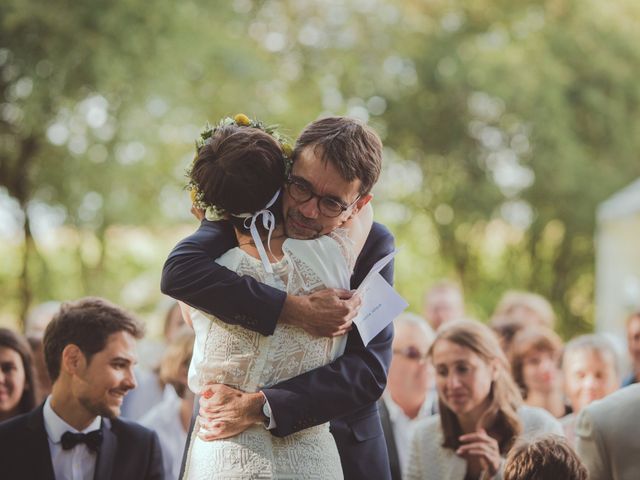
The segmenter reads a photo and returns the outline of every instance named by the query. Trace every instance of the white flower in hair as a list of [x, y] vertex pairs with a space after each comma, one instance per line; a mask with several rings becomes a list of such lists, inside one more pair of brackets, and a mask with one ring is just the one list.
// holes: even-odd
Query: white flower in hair
[[219, 208], [215, 206], [208, 206], [205, 211], [205, 218], [209, 221], [217, 221], [222, 220], [225, 218], [225, 214], [224, 210]]

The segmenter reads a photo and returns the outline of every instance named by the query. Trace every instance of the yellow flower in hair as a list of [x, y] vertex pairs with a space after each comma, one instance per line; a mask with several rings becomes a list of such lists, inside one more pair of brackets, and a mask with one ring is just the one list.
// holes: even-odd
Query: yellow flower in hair
[[252, 123], [248, 116], [244, 115], [246, 114], [239, 114], [235, 115], [234, 120], [237, 125], [242, 126], [248, 126]]
[[292, 146], [288, 143], [282, 143], [281, 146], [284, 156], [288, 158], [291, 158], [293, 151], [293, 150]]
[[195, 188], [194, 188], [190, 190], [190, 197], [192, 204], [195, 204], [196, 202], [196, 197], [197, 193]]

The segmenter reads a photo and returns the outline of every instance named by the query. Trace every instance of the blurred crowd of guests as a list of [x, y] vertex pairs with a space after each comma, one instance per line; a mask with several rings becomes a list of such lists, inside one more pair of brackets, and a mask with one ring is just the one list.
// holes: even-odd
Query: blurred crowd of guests
[[[499, 300], [487, 326], [467, 316], [462, 289], [455, 282], [441, 281], [426, 292], [423, 317], [406, 312], [394, 320], [393, 356], [386, 390], [379, 404], [394, 479], [489, 478], [562, 478], [590, 478], [640, 478], [640, 465], [634, 465], [639, 449], [626, 420], [640, 413], [640, 386], [619, 389], [636, 383], [640, 375], [640, 311], [627, 318], [627, 353], [604, 334], [580, 335], [564, 343], [554, 330], [556, 319], [550, 303], [543, 296], [523, 291], [509, 291]], [[631, 364], [630, 371], [622, 371], [625, 364]], [[618, 452], [626, 448], [625, 456]]]
[[[394, 479], [485, 478], [588, 478], [628, 478], [625, 462], [633, 462], [635, 444], [624, 437], [629, 428], [629, 419], [640, 413], [640, 386], [634, 385], [640, 377], [640, 311], [627, 318], [628, 353], [619, 351], [609, 338], [599, 334], [581, 335], [565, 343], [554, 331], [555, 315], [547, 299], [530, 292], [506, 292], [487, 325], [467, 317], [462, 289], [451, 281], [439, 282], [426, 293], [424, 315], [405, 313], [394, 320], [395, 335], [386, 391], [378, 403]], [[155, 359], [133, 367], [136, 386], [124, 397], [120, 415], [156, 432], [162, 452], [162, 462], [166, 478], [177, 478], [193, 410], [194, 396], [187, 387], [187, 374], [193, 350], [193, 332], [184, 324], [178, 304], [173, 304], [166, 313], [162, 343], [148, 343], [146, 359]], [[61, 306], [51, 301], [32, 310], [25, 323], [25, 335], [0, 327], [0, 423], [34, 409], [49, 397], [52, 387], [46, 364], [43, 337], [47, 325]], [[624, 357], [627, 353], [631, 371], [623, 371]]]

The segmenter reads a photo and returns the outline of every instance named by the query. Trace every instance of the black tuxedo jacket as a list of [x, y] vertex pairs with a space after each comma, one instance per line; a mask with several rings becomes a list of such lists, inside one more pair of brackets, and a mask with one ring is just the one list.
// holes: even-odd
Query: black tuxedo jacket
[[[157, 435], [153, 432], [137, 424], [117, 419], [103, 419], [102, 425], [103, 435], [103, 442], [96, 461], [94, 480], [159, 480], [164, 479], [163, 463], [160, 444]], [[55, 480], [43, 415], [43, 405], [30, 412], [0, 423], [0, 477], [4, 480]]]
[[[393, 328], [390, 324], [365, 347], [356, 328], [348, 334], [346, 348], [343, 355], [330, 364], [313, 370], [263, 390], [268, 400], [277, 423], [272, 433], [280, 437], [329, 421], [340, 455], [345, 479], [370, 479], [385, 480], [390, 478], [387, 451], [376, 403], [386, 385], [386, 376], [391, 358]], [[196, 232], [179, 243], [170, 254], [164, 266], [161, 288], [164, 293], [215, 316], [228, 323], [240, 325], [265, 335], [273, 333], [286, 296], [284, 292], [260, 283], [251, 277], [238, 275], [212, 261], [236, 245], [232, 229], [226, 222], [209, 222], [205, 220]], [[358, 258], [351, 281], [352, 289], [359, 285], [376, 261], [394, 249], [394, 238], [382, 224], [375, 223]], [[393, 262], [391, 262], [380, 272], [391, 285], [393, 280]]]

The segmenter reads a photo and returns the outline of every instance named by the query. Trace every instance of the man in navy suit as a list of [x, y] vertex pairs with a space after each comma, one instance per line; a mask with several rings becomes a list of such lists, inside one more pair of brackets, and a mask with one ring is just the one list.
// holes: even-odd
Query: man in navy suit
[[[255, 393], [240, 392], [223, 385], [210, 386], [207, 399], [201, 399], [200, 421], [206, 428], [209, 439], [234, 436], [257, 422], [263, 422], [274, 435], [281, 437], [329, 421], [340, 455], [345, 479], [390, 479], [389, 464], [376, 401], [383, 392], [391, 356], [393, 326], [386, 327], [365, 347], [356, 329], [350, 329], [361, 300], [348, 291], [328, 289], [305, 296], [294, 296], [260, 283], [248, 276], [241, 277], [211, 261], [235, 246], [235, 238], [230, 227], [223, 222], [210, 222], [203, 220], [198, 231], [178, 244], [171, 253], [163, 269], [162, 292], [230, 323], [267, 335], [272, 334], [278, 322], [294, 324], [315, 335], [324, 336], [338, 335], [349, 331], [345, 353], [332, 363]], [[296, 143], [292, 170], [284, 190], [283, 205], [285, 228], [289, 238], [310, 239], [332, 232], [373, 198], [369, 192], [377, 180], [381, 169], [382, 145], [374, 131], [357, 121], [343, 117], [332, 117], [316, 121], [307, 126]], [[393, 237], [384, 226], [375, 223], [357, 261], [351, 283], [352, 289], [358, 286], [375, 262], [393, 250]], [[341, 204], [342, 214], [336, 217], [324, 215], [323, 203]], [[393, 279], [393, 267], [391, 262], [381, 273], [390, 284]]]
[[52, 392], [41, 406], [31, 412], [14, 418], [0, 424], [0, 474], [3, 479], [14, 480], [94, 479], [99, 480], [155, 480], [164, 478], [161, 450], [156, 434], [138, 425], [117, 419], [122, 401], [126, 393], [136, 386], [133, 370], [136, 340], [142, 336], [144, 330], [135, 318], [115, 305], [98, 298], [85, 298], [78, 301], [65, 303], [46, 329], [44, 340], [45, 361], [53, 383]]

